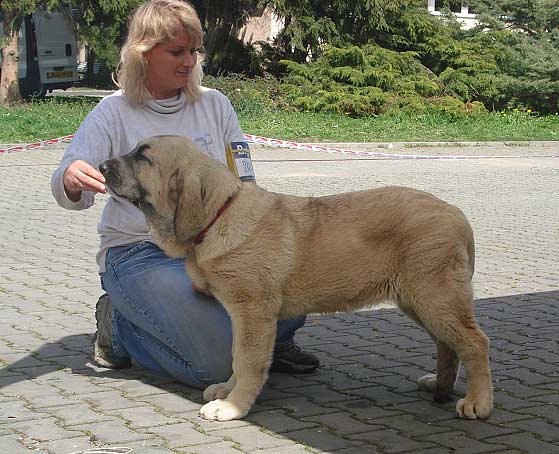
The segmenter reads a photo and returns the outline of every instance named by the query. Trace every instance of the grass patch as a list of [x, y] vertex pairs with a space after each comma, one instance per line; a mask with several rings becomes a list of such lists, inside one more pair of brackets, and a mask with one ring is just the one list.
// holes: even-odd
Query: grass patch
[[[365, 142], [376, 142], [399, 141], [405, 142], [460, 141], [518, 141], [559, 140], [559, 115], [541, 116], [519, 112], [496, 112], [459, 117], [442, 112], [432, 113], [408, 113], [386, 114], [375, 117], [353, 118], [338, 114], [290, 111], [275, 106], [256, 96], [236, 96], [231, 99], [237, 110], [241, 126], [246, 133], [298, 141]], [[99, 98], [80, 96], [59, 96], [12, 107], [0, 106], [0, 143], [24, 143], [54, 138], [74, 133], [90, 110], [99, 102]]]
[[100, 98], [81, 96], [64, 96], [56, 97], [52, 96], [41, 100], [10, 107], [0, 105], [0, 143], [14, 143], [31, 142], [50, 139], [74, 133], [91, 109], [99, 102]]
[[443, 114], [408, 114], [404, 113], [357, 119], [333, 114], [274, 111], [262, 111], [257, 115], [238, 115], [244, 131], [253, 134], [292, 140], [311, 141], [354, 142], [376, 142], [399, 141], [406, 142], [423, 141], [427, 142], [438, 141], [520, 141], [559, 140], [559, 116], [538, 117], [516, 112], [508, 113], [491, 113], [469, 117], [458, 118]]

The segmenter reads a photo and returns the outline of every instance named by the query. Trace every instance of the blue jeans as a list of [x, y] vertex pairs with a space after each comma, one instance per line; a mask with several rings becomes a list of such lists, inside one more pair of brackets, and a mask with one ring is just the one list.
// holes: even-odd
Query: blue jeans
[[[112, 330], [113, 348], [116, 355], [123, 357], [129, 356], [146, 368], [167, 374], [190, 386], [201, 389], [212, 383], [226, 381], [232, 373], [232, 328], [229, 316], [223, 306], [214, 298], [193, 291], [190, 277], [186, 274], [183, 260], [168, 258], [161, 249], [151, 242], [142, 242], [109, 249], [106, 260], [106, 272], [101, 274], [102, 287], [108, 294], [112, 304]], [[279, 322], [275, 349], [281, 349], [292, 344], [295, 331], [305, 324], [305, 316]]]

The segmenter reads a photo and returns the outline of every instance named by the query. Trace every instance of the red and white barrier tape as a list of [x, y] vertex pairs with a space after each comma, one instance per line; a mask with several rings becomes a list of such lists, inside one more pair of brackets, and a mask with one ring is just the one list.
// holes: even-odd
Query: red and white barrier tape
[[304, 143], [300, 143], [258, 136], [249, 134], [245, 134], [247, 141], [269, 146], [303, 150], [308, 151], [334, 153], [357, 156], [364, 156], [375, 159], [388, 159], [392, 160], [397, 159], [477, 159], [500, 158], [502, 159], [535, 157], [537, 156], [500, 155], [424, 155], [402, 154], [387, 153], [368, 151], [362, 151], [317, 145]]
[[71, 141], [74, 136], [73, 134], [61, 137], [24, 145], [10, 147], [4, 149], [0, 148], [0, 154], [17, 152], [27, 150], [34, 149], [54, 144], [61, 143], [67, 143]]
[[[245, 133], [245, 137], [248, 142], [276, 147], [318, 152], [335, 153], [356, 156], [362, 156], [374, 159], [442, 159], [479, 159], [498, 158], [502, 159], [536, 157], [551, 157], [549, 156], [529, 156], [507, 155], [426, 155], [398, 154], [367, 151], [362, 151], [317, 145], [264, 137]], [[75, 135], [71, 134], [70, 135], [29, 144], [0, 149], [0, 154], [16, 152], [38, 148], [54, 144], [63, 143], [69, 143]], [[559, 155], [554, 155], [553, 157], [559, 157]]]

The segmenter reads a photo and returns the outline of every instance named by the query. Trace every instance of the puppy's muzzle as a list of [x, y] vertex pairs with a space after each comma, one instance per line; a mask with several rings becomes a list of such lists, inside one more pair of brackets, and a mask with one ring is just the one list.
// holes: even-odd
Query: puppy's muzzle
[[108, 160], [101, 163], [98, 168], [101, 173], [105, 178], [107, 185], [111, 187], [116, 187], [120, 186], [122, 182], [120, 174], [118, 167], [115, 163], [111, 162], [113, 160]]

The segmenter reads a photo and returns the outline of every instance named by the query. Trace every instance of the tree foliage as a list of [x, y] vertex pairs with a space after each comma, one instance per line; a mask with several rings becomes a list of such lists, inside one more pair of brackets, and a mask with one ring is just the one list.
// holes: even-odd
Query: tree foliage
[[302, 62], [310, 55], [319, 57], [323, 43], [336, 46], [353, 45], [362, 45], [373, 42], [381, 46], [404, 51], [409, 50], [424, 36], [431, 34], [438, 24], [428, 13], [423, 0], [337, 0], [329, 2], [318, 0], [272, 0], [270, 4], [277, 15], [284, 19], [286, 26], [278, 38], [278, 44], [291, 59]]
[[470, 0], [470, 2], [478, 13], [478, 18], [482, 26], [493, 29], [498, 28], [510, 28], [523, 31], [529, 36], [541, 36], [559, 28], [559, 0]]
[[[141, 4], [144, 0], [87, 0], [83, 1], [73, 0], [74, 12], [74, 18], [81, 41], [87, 44], [87, 72], [86, 79], [89, 83], [94, 85], [105, 80], [110, 80], [109, 73], [115, 70], [119, 60], [120, 49], [126, 36], [128, 20], [134, 9]], [[94, 69], [96, 62], [101, 63], [104, 70], [99, 78], [94, 77]]]
[[[466, 112], [478, 109], [480, 102], [490, 109], [521, 108], [546, 113], [557, 112], [559, 108], [559, 0], [472, 0], [468, 2], [479, 13], [480, 25], [472, 30], [464, 30], [448, 9], [441, 19], [427, 15], [425, 2], [405, 1], [320, 2], [311, 0], [276, 0], [274, 9], [286, 19], [286, 28], [277, 41], [284, 60], [283, 70], [290, 87], [288, 96], [299, 108], [337, 110], [353, 115], [381, 112], [399, 106], [406, 109], [423, 104], [428, 107], [441, 106], [445, 109], [461, 105]], [[357, 48], [365, 59], [359, 64], [339, 64], [339, 58], [350, 59], [358, 55]], [[421, 65], [422, 70], [408, 73], [402, 70], [401, 61], [413, 69]], [[358, 106], [355, 110], [346, 104]]]
[[[498, 93], [494, 100], [495, 108], [515, 108], [535, 110], [544, 113], [559, 112], [559, 0], [471, 0], [479, 14], [479, 26], [465, 39], [483, 42], [494, 57], [498, 70], [497, 75]], [[493, 37], [492, 42], [488, 42], [487, 36]]]
[[126, 29], [128, 20], [133, 10], [143, 2], [143, 0], [90, 0], [80, 1], [74, 0], [74, 8], [76, 12], [74, 19], [78, 27], [78, 32], [82, 40], [86, 42], [91, 49], [101, 60], [109, 65], [114, 66], [118, 61], [120, 48], [126, 34]]
[[239, 37], [239, 32], [251, 16], [261, 10], [260, 0], [191, 0], [200, 18], [205, 32], [204, 48], [205, 56], [204, 68], [207, 73], [216, 75], [221, 73], [242, 72], [255, 74], [259, 72], [259, 68], [256, 64], [255, 49], [250, 45], [245, 45]]

